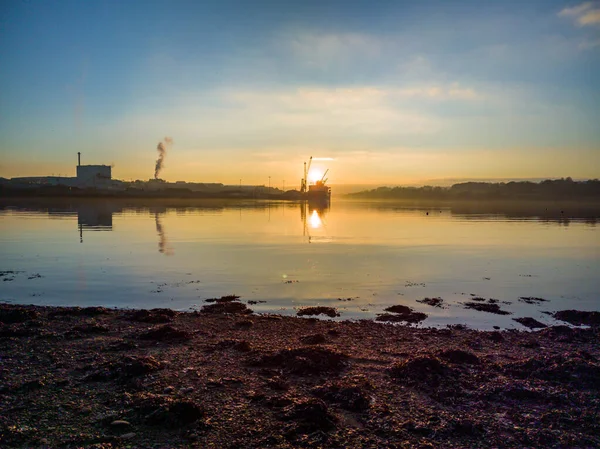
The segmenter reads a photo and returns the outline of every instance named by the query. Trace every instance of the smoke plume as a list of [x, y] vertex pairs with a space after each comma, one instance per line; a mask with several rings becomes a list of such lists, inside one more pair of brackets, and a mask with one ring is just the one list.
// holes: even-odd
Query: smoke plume
[[165, 137], [162, 141], [158, 143], [157, 147], [158, 157], [156, 162], [155, 169], [154, 178], [157, 179], [160, 172], [163, 167], [164, 161], [166, 154], [167, 148], [172, 144], [173, 140], [169, 137]]

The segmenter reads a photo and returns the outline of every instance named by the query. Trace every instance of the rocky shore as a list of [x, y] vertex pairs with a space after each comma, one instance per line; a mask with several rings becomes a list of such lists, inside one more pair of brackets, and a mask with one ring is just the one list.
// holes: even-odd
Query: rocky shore
[[235, 299], [216, 300], [199, 312], [181, 313], [167, 309], [125, 310], [0, 305], [0, 448], [298, 448], [369, 448], [600, 447], [600, 355], [598, 315], [563, 314], [592, 328], [554, 326], [535, 332], [502, 331], [484, 332], [462, 328], [426, 329], [370, 321], [338, 322], [305, 318], [257, 315]]

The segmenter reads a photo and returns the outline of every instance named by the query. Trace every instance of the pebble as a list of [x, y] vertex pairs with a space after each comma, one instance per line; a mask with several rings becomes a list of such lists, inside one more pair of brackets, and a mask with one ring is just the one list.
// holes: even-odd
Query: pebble
[[192, 387], [188, 387], [180, 390], [181, 395], [182, 394], [186, 394], [190, 393], [194, 391], [194, 388]]
[[163, 391], [164, 394], [170, 394], [176, 389], [172, 386], [167, 386], [169, 387], [166, 387]]
[[123, 420], [116, 420], [112, 422], [111, 421], [111, 426], [114, 427], [128, 427], [132, 425], [127, 421]]

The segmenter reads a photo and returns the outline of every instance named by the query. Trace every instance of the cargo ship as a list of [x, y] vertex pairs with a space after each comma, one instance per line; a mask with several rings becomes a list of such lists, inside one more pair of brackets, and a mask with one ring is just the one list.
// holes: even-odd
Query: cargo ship
[[330, 169], [326, 170], [321, 179], [317, 180], [312, 184], [308, 184], [308, 173], [309, 173], [312, 161], [312, 156], [311, 156], [308, 163], [304, 162], [304, 176], [301, 182], [301, 187], [300, 191], [303, 199], [304, 199], [311, 203], [320, 204], [329, 204], [331, 197], [331, 188], [326, 185], [327, 180], [325, 177]]

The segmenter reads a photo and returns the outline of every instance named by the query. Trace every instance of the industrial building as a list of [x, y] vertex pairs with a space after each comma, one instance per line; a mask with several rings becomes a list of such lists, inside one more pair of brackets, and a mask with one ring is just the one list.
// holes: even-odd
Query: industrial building
[[114, 189], [122, 183], [112, 181], [112, 167], [108, 165], [81, 165], [81, 153], [78, 151], [78, 164], [76, 168], [76, 177], [50, 176], [22, 177], [12, 178], [10, 183], [33, 186], [59, 186], [74, 187], [82, 189], [92, 188], [104, 190]]
[[107, 165], [81, 165], [81, 153], [78, 151], [78, 163], [76, 172], [77, 176], [77, 187], [82, 188], [95, 188], [108, 189], [111, 185], [112, 173], [111, 175], [112, 167]]

